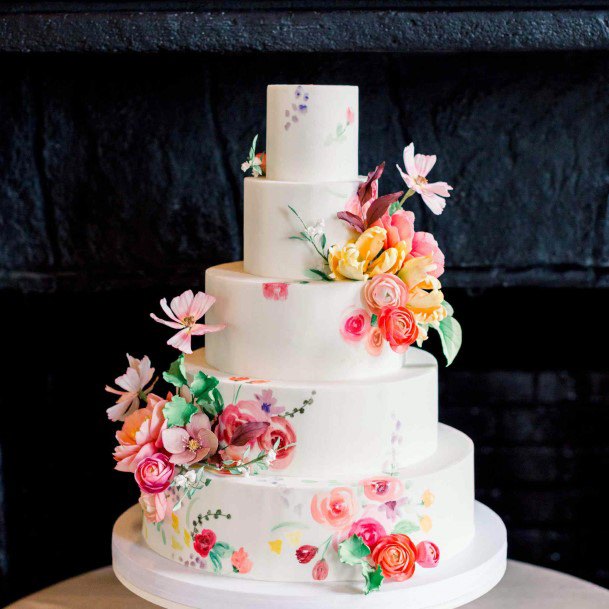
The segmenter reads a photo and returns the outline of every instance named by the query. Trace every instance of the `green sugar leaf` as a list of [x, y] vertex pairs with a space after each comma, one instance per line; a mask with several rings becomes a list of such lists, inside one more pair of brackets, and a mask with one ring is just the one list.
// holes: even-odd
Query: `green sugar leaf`
[[321, 279], [324, 281], [333, 281], [333, 280], [329, 275], [324, 272], [320, 270], [311, 268], [307, 270], [307, 273], [311, 276], [316, 279]]
[[449, 316], [453, 316], [454, 314], [454, 310], [452, 306], [446, 301], [442, 301], [442, 306], [446, 309], [448, 317]]
[[361, 564], [366, 561], [362, 560], [370, 554], [370, 549], [364, 542], [360, 536], [352, 535], [340, 544], [339, 545], [339, 558], [341, 562], [352, 566]]
[[163, 379], [177, 388], [179, 388], [187, 384], [184, 362], [184, 356], [182, 353], [178, 359], [171, 364], [169, 370], [163, 373]]
[[365, 570], [363, 573], [365, 582], [365, 594], [369, 594], [370, 592], [378, 590], [380, 588], [384, 578], [382, 571], [380, 566], [377, 566], [376, 569]]
[[460, 349], [462, 342], [462, 330], [458, 321], [454, 317], [450, 316], [441, 320], [437, 329], [439, 333], [444, 354], [446, 358], [448, 367], [453, 362]]
[[212, 390], [216, 388], [219, 383], [218, 379], [212, 376], [208, 375], [201, 371], [198, 371], [190, 385], [190, 389], [196, 400], [204, 400], [209, 399], [209, 395]]
[[178, 426], [184, 426], [189, 422], [191, 418], [198, 410], [196, 406], [179, 396], [174, 396], [171, 401], [167, 403], [163, 409], [163, 413], [169, 427]]
[[371, 317], [371, 324], [372, 326], [376, 326], [378, 321], [378, 316], [375, 314], [374, 313]]
[[393, 203], [392, 203], [389, 208], [389, 215], [393, 215], [402, 208], [402, 204], [401, 201], [397, 201]]

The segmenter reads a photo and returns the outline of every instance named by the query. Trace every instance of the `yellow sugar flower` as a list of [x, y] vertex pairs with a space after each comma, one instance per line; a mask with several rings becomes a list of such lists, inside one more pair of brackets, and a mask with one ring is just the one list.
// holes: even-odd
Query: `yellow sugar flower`
[[430, 276], [429, 273], [437, 268], [430, 255], [422, 257], [414, 257], [406, 261], [398, 274], [399, 278], [405, 283], [409, 290], [411, 290], [423, 282], [427, 281]]
[[444, 299], [442, 291], [438, 289], [432, 289], [430, 292], [418, 286], [410, 292], [410, 298], [406, 306], [411, 310], [415, 317], [417, 323], [422, 324], [436, 323], [441, 321], [447, 316], [447, 312], [442, 303]]
[[406, 257], [410, 250], [408, 244], [404, 241], [400, 241], [393, 247], [387, 249], [370, 265], [369, 272], [370, 277], [380, 274], [395, 274], [401, 269]]
[[354, 280], [366, 280], [368, 276], [368, 267], [382, 249], [386, 236], [386, 230], [380, 227], [371, 227], [359, 236], [357, 240], [349, 242], [344, 247], [332, 246], [329, 251], [328, 262], [332, 278], [339, 280], [349, 279]]

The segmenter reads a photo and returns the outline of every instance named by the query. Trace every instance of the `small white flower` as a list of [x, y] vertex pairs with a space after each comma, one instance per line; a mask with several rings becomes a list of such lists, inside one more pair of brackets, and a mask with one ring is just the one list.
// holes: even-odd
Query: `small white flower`
[[187, 482], [186, 476], [180, 474], [175, 477], [174, 482], [176, 488], [181, 488], [185, 486]]
[[266, 460], [269, 464], [275, 461], [277, 456], [277, 454], [275, 450], [271, 449], [268, 453], [266, 459]]
[[189, 470], [185, 475], [185, 477], [189, 484], [194, 484], [196, 480], [196, 472], [193, 470]]
[[243, 172], [247, 172], [250, 167], [251, 167], [251, 163], [248, 161], [247, 161], [243, 163], [242, 162], [241, 169]]
[[323, 219], [319, 219], [314, 225], [307, 227], [307, 232], [311, 238], [315, 238], [320, 236], [324, 233], [325, 227], [325, 223]]

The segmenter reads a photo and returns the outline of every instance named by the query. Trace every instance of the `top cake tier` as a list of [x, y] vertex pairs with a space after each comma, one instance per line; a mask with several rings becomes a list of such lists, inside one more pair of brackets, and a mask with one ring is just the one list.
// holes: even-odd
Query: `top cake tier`
[[358, 175], [358, 88], [353, 86], [299, 85], [270, 85], [267, 89], [267, 127], [266, 148], [267, 162], [266, 175], [269, 180], [303, 182], [330, 182], [356, 179]]

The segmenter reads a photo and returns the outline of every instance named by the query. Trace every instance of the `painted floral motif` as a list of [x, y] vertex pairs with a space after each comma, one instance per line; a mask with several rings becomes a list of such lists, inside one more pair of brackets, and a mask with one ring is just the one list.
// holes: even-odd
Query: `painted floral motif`
[[245, 574], [250, 572], [253, 566], [253, 564], [244, 548], [242, 547], [237, 550], [232, 552], [231, 561], [234, 573], [240, 573]]
[[346, 135], [348, 128], [354, 124], [355, 120], [355, 114], [351, 107], [347, 107], [345, 113], [345, 122], [339, 122], [336, 126], [335, 132], [327, 136], [324, 143], [327, 146], [338, 143], [343, 143], [346, 139]]
[[333, 528], [341, 529], [351, 522], [358, 508], [353, 491], [347, 487], [339, 487], [334, 489], [325, 495], [315, 495], [311, 504], [311, 513], [315, 521]]
[[266, 175], [266, 155], [264, 152], [256, 153], [256, 146], [258, 138], [257, 134], [253, 140], [252, 144], [250, 148], [247, 160], [241, 164], [241, 170], [245, 173], [251, 170], [251, 176], [255, 178]]
[[280, 282], [272, 282], [268, 283], [263, 283], [262, 289], [264, 298], [268, 300], [283, 301], [287, 300], [288, 296], [288, 284]]
[[294, 97], [289, 109], [285, 110], [286, 121], [283, 128], [288, 131], [293, 123], [299, 123], [299, 118], [307, 113], [309, 101], [309, 94], [302, 85], [298, 85], [294, 91]]

